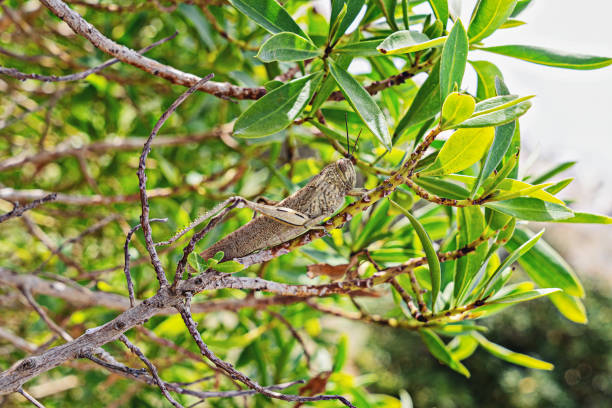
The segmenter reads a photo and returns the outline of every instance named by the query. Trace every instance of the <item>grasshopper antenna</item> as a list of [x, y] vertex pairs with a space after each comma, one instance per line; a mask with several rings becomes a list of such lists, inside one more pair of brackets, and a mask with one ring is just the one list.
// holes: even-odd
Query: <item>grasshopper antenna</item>
[[353, 151], [353, 153], [355, 153], [357, 149], [358, 141], [362, 132], [362, 129], [360, 129], [358, 135], [354, 144]]
[[351, 157], [350, 148], [349, 138], [348, 125], [348, 121], [347, 117], [348, 115], [345, 111], [345, 127], [346, 131], [347, 147], [347, 156], [350, 157]]

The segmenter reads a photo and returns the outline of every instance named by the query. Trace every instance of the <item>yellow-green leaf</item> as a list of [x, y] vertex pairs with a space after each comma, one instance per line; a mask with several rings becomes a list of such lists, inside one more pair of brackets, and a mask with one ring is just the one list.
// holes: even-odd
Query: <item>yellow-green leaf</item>
[[436, 159], [432, 165], [419, 174], [430, 176], [438, 176], [457, 172], [465, 169], [477, 162], [484, 154], [487, 150], [494, 136], [494, 127], [486, 127], [484, 128], [476, 128], [460, 129], [454, 132], [441, 149]]
[[444, 130], [462, 122], [470, 117], [474, 111], [475, 107], [475, 102], [473, 97], [469, 95], [454, 92], [449, 94], [443, 104], [442, 108], [442, 112], [440, 125]]
[[503, 360], [526, 367], [543, 370], [551, 370], [555, 367], [552, 364], [520, 353], [514, 352], [490, 341], [477, 332], [473, 332], [472, 335], [479, 343], [486, 350], [493, 355]]

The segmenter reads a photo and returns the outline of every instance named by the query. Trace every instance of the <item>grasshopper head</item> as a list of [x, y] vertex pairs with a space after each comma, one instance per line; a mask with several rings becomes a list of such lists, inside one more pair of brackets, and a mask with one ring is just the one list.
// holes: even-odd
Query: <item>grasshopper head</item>
[[339, 177], [346, 189], [348, 191], [354, 188], [356, 181], [356, 173], [351, 158], [343, 158], [335, 162], [335, 166]]

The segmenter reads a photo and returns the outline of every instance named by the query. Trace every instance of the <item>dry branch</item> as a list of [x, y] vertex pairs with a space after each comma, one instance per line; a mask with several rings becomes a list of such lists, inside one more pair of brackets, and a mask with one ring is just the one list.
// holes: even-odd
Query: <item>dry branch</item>
[[[82, 36], [98, 49], [122, 61], [175, 84], [190, 87], [199, 82], [200, 78], [192, 74], [187, 73], [173, 67], [160, 63], [153, 59], [142, 56], [134, 50], [119, 44], [106, 37], [90, 23], [85, 20], [77, 13], [71, 9], [63, 2], [59, 0], [40, 0], [44, 5], [54, 14], [66, 23], [76, 33]], [[239, 99], [258, 99], [266, 93], [265, 88], [245, 88], [226, 83], [210, 81], [198, 85], [198, 90], [217, 96]]]

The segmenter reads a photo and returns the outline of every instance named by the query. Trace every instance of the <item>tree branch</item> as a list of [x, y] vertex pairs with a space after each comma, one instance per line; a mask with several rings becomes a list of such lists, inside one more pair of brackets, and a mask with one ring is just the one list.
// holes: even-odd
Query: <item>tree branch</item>
[[[98, 49], [122, 61], [175, 84], [190, 87], [198, 83], [200, 78], [141, 55], [126, 46], [121, 45], [106, 37], [98, 30], [60, 0], [40, 0], [44, 5], [54, 14], [66, 23], [73, 31], [86, 39]], [[258, 99], [266, 93], [265, 88], [244, 88], [229, 84], [212, 81], [198, 84], [197, 89], [210, 94], [221, 97], [240, 99]]]

